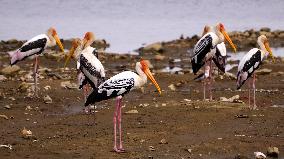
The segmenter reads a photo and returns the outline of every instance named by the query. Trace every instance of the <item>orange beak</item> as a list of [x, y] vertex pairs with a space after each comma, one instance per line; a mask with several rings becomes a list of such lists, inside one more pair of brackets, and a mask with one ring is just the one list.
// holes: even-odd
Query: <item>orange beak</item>
[[155, 86], [159, 93], [160, 94], [161, 94], [161, 90], [158, 84], [152, 74], [150, 70], [148, 69], [150, 68], [147, 68], [144, 70], [143, 71], [146, 75], [151, 81]]
[[223, 30], [221, 32], [224, 36], [225, 38], [229, 43], [234, 52], [236, 52], [236, 48], [229, 36], [226, 32], [227, 31]]
[[73, 44], [72, 46], [67, 57], [65, 61], [64, 68], [69, 64], [71, 58], [74, 58], [74, 53], [76, 48]]
[[273, 60], [274, 64], [275, 63], [275, 59], [271, 50], [268, 42], [265, 42], [264, 45], [270, 56]]
[[56, 34], [53, 36], [56, 41], [62, 52], [64, 52], [64, 48], [57, 34]]

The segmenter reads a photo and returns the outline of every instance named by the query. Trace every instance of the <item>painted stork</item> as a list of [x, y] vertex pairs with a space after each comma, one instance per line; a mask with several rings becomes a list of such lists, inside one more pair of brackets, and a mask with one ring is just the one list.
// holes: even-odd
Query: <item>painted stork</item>
[[78, 79], [79, 83], [79, 89], [85, 88], [84, 89], [84, 93], [85, 101], [88, 93], [88, 88], [87, 84], [89, 83], [92, 87], [92, 88], [96, 87], [105, 80], [105, 72], [104, 68], [102, 64], [98, 59], [98, 53], [96, 49], [90, 46], [94, 41], [95, 38], [93, 33], [91, 32], [87, 32], [84, 37], [83, 40], [78, 39], [74, 39], [68, 56], [65, 62], [65, 66], [66, 66], [71, 58], [73, 58], [77, 60]]
[[[225, 72], [225, 68], [227, 59], [226, 51], [226, 47], [224, 42], [217, 44], [216, 48], [212, 50], [213, 57], [209, 59], [206, 60], [205, 63], [203, 79], [204, 79], [203, 86], [204, 86], [203, 90], [204, 94], [203, 93], [204, 99], [205, 101], [206, 97], [206, 88], [209, 87], [209, 99], [212, 100], [212, 85], [213, 81], [212, 72], [213, 68], [212, 64], [212, 60], [213, 60], [218, 69], [222, 71], [223, 72]], [[206, 34], [210, 32], [212, 32], [212, 28], [210, 26], [206, 25], [204, 28], [202, 35], [202, 37]]]
[[[121, 118], [121, 101], [123, 96], [131, 91], [131, 90], [136, 89], [141, 87], [145, 84], [147, 83], [147, 77], [150, 79], [157, 89], [160, 94], [161, 94], [161, 90], [149, 69], [147, 64], [144, 60], [140, 60], [142, 61], [136, 63], [136, 69], [137, 73], [135, 73], [131, 71], [125, 71], [118, 74], [114, 76], [107, 80], [98, 87], [93, 89], [92, 93], [88, 96], [85, 106], [87, 106], [91, 104], [112, 98], [116, 97], [116, 106], [113, 118], [114, 126], [114, 151], [119, 152], [123, 152], [124, 150], [122, 144]], [[119, 135], [119, 146], [117, 146], [117, 142], [116, 137], [117, 130], [116, 126], [118, 123]]]
[[25, 43], [18, 49], [14, 51], [8, 52], [11, 58], [10, 64], [13, 65], [20, 61], [21, 61], [28, 57], [34, 57], [35, 55], [34, 74], [34, 82], [35, 88], [34, 86], [35, 92], [35, 96], [38, 96], [37, 91], [37, 78], [39, 61], [38, 56], [40, 54], [44, 51], [46, 47], [51, 47], [56, 45], [56, 42], [60, 48], [63, 53], [64, 51], [64, 49], [62, 43], [61, 43], [59, 38], [55, 29], [51, 27], [52, 28], [49, 28], [46, 34], [41, 34], [34, 37]]
[[251, 79], [249, 83], [248, 82], [249, 88], [249, 92], [248, 90], [249, 98], [249, 108], [251, 108], [250, 104], [250, 94], [251, 86], [252, 84], [253, 92], [253, 106], [252, 108], [255, 109], [256, 107], [255, 96], [255, 75], [254, 71], [258, 69], [261, 63], [268, 54], [269, 54], [272, 58], [274, 62], [274, 58], [271, 49], [270, 49], [268, 40], [266, 36], [264, 35], [260, 35], [257, 40], [257, 42], [260, 47], [260, 49], [256, 48], [251, 49], [241, 60], [239, 63], [238, 67], [237, 80], [237, 89], [240, 89], [241, 87], [249, 77], [253, 76], [252, 82], [251, 83]]
[[[232, 41], [226, 32], [225, 29], [224, 25], [222, 23], [218, 23], [214, 28], [214, 30], [211, 30], [210, 27], [206, 27], [205, 26], [203, 35], [204, 34], [194, 47], [193, 52], [194, 54], [191, 60], [193, 72], [195, 74], [198, 72], [201, 67], [205, 65], [204, 70], [205, 76], [207, 76], [211, 79], [211, 70], [210, 68], [212, 64], [212, 60], [219, 50], [220, 54], [222, 53], [220, 52], [224, 52], [224, 45], [222, 44], [221, 45], [217, 47], [217, 45], [221, 43], [226, 39], [229, 43], [233, 50], [236, 52], [236, 48]], [[205, 98], [205, 89], [206, 85], [204, 81], [204, 100]], [[209, 82], [210, 88], [210, 92], [211, 92], [211, 82]], [[211, 93], [210, 94], [210, 100], [212, 100], [212, 96]], [[216, 48], [218, 48], [217, 50], [216, 52]]]

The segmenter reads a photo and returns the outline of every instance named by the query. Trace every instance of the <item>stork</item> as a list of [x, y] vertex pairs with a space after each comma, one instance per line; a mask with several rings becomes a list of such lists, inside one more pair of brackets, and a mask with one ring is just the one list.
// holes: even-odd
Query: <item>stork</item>
[[35, 56], [34, 73], [34, 87], [35, 91], [34, 95], [37, 97], [38, 96], [37, 89], [37, 78], [39, 61], [38, 56], [39, 55], [48, 47], [51, 47], [56, 45], [56, 42], [60, 48], [63, 53], [64, 51], [64, 49], [62, 43], [61, 43], [59, 38], [55, 29], [51, 27], [52, 28], [49, 28], [46, 34], [41, 34], [36, 36], [29, 40], [25, 43], [18, 49], [14, 51], [8, 52], [11, 58], [10, 64], [13, 65], [20, 61], [24, 60], [25, 58], [30, 57], [34, 58]]
[[[154, 78], [148, 67], [147, 63], [143, 60], [140, 60], [142, 61], [136, 63], [136, 69], [137, 73], [135, 73], [131, 71], [125, 71], [118, 74], [114, 76], [107, 80], [98, 87], [93, 89], [92, 93], [88, 96], [85, 106], [88, 106], [89, 104], [93, 104], [101, 101], [116, 97], [116, 106], [113, 118], [114, 130], [114, 151], [119, 152], [124, 152], [124, 150], [122, 145], [121, 112], [121, 101], [123, 96], [131, 91], [131, 90], [136, 89], [141, 87], [145, 84], [147, 83], [147, 76], [155, 86], [160, 94], [161, 94], [161, 90], [158, 84]], [[117, 134], [117, 129], [116, 125], [118, 124], [119, 134], [119, 145], [117, 145], [116, 132]]]
[[[234, 52], [236, 52], [236, 48], [232, 41], [226, 32], [225, 29], [224, 25], [222, 23], [218, 23], [214, 28], [214, 31], [209, 28], [205, 27], [204, 32], [202, 37], [197, 43], [194, 47], [193, 52], [194, 54], [191, 60], [193, 72], [195, 75], [203, 65], [205, 65], [204, 70], [205, 76], [207, 76], [211, 79], [211, 73], [210, 68], [212, 64], [212, 58], [215, 56], [216, 52], [217, 45], [221, 43], [226, 39], [228, 41]], [[224, 43], [217, 47], [220, 52], [224, 52], [220, 50], [224, 50]], [[204, 81], [204, 101], [205, 99], [205, 89], [206, 85]], [[210, 93], [210, 100], [212, 100], [212, 94]], [[210, 91], [211, 93], [211, 82], [209, 82], [210, 87]]]
[[253, 79], [248, 83], [249, 87], [248, 93], [249, 97], [249, 107], [251, 110], [250, 101], [250, 94], [251, 86], [252, 84], [253, 92], [253, 105], [252, 109], [255, 109], [256, 107], [255, 94], [255, 75], [254, 71], [258, 69], [264, 59], [267, 55], [270, 55], [274, 61], [273, 53], [272, 52], [269, 46], [269, 43], [267, 37], [264, 35], [260, 35], [257, 40], [257, 42], [260, 47], [260, 49], [256, 48], [251, 49], [241, 60], [239, 63], [238, 67], [237, 80], [237, 89], [240, 89], [241, 87], [249, 77], [253, 76]]

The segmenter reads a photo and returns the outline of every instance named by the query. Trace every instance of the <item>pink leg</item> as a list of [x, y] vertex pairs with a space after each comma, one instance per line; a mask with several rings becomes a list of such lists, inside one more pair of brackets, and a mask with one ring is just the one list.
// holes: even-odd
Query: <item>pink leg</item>
[[119, 116], [118, 116], [119, 114], [120, 100], [118, 96], [116, 99], [116, 108], [114, 114], [113, 120], [114, 126], [114, 146], [113, 150], [116, 152], [122, 152], [121, 150], [117, 148], [117, 137], [116, 139], [117, 135], [117, 126], [116, 128], [117, 121]]
[[37, 97], [38, 97], [38, 92], [37, 88], [38, 78], [37, 80], [38, 74], [38, 56], [35, 57], [34, 72], [34, 96]]
[[255, 72], [253, 75], [253, 97], [254, 95], [253, 100], [254, 100], [253, 109], [257, 108], [256, 107], [255, 95], [256, 91], [255, 82], [256, 78], [255, 80]]
[[210, 97], [209, 100], [212, 101], [212, 68], [213, 70], [212, 64], [212, 60], [210, 60], [210, 64], [209, 77], [209, 93]]
[[249, 107], [250, 109], [250, 97], [251, 83], [251, 79], [249, 79], [248, 84], [249, 88], [248, 89], [248, 94], [249, 100], [248, 98]]
[[[205, 102], [206, 98], [206, 76], [203, 80], [203, 97], [204, 97], [203, 99]], [[204, 77], [205, 75], [205, 67], [207, 66], [204, 66]]]
[[119, 145], [119, 150], [121, 151], [125, 151], [122, 145], [122, 130], [121, 121], [122, 121], [121, 117], [121, 113], [122, 105], [121, 106], [122, 97], [121, 96], [117, 97], [119, 98], [119, 107], [118, 111], [119, 109], [118, 116], [118, 121], [119, 129], [119, 133], [120, 139], [119, 137], [120, 142]]

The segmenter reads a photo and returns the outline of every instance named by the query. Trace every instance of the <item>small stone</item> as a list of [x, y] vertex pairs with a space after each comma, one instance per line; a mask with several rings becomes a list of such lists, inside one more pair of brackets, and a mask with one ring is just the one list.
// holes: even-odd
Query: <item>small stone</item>
[[7, 80], [7, 79], [4, 75], [0, 75], [0, 82], [3, 82]]
[[48, 85], [43, 88], [46, 90], [50, 90], [51, 88], [52, 87]]
[[263, 69], [257, 70], [255, 71], [257, 75], [266, 75], [271, 73], [273, 71], [270, 69], [265, 68]]
[[19, 71], [20, 69], [20, 67], [16, 65], [12, 65], [14, 66], [8, 66], [2, 69], [1, 72], [2, 74], [7, 75], [11, 75]]
[[276, 147], [268, 147], [267, 154], [267, 156], [271, 157], [275, 157], [276, 159], [279, 155], [279, 149]]
[[168, 144], [168, 141], [167, 143], [166, 139], [163, 138], [160, 142], [160, 144]]
[[149, 146], [149, 151], [155, 151], [155, 150], [154, 146]]
[[176, 88], [174, 84], [172, 84], [167, 87], [170, 88], [170, 90], [175, 91], [176, 91]]
[[190, 153], [192, 153], [192, 149], [188, 149], [186, 150]]
[[266, 159], [266, 156], [261, 152], [254, 152], [255, 158], [258, 159]]
[[9, 105], [5, 105], [4, 108], [7, 109], [11, 109], [11, 106]]
[[10, 119], [5, 115], [1, 114], [0, 117], [1, 118], [3, 118], [7, 120]]
[[138, 112], [138, 110], [130, 110], [124, 113], [128, 114], [137, 114]]
[[78, 87], [78, 85], [74, 83], [72, 83], [69, 81], [63, 81], [65, 82], [61, 82], [60, 86], [61, 84], [61, 87], [71, 89], [77, 89]]
[[22, 133], [22, 137], [28, 139], [26, 138], [32, 137], [32, 131], [30, 130], [26, 130], [28, 129], [24, 128], [21, 133]]
[[9, 97], [8, 99], [12, 101], [13, 101], [17, 100], [13, 97]]
[[45, 95], [47, 96], [44, 96], [44, 103], [48, 104], [52, 103], [52, 100], [50, 96], [49, 95]]
[[166, 103], [162, 103], [162, 106], [166, 106], [167, 104]]
[[32, 110], [32, 107], [28, 105], [25, 109], [26, 110], [30, 110], [28, 111]]
[[23, 82], [18, 86], [18, 90], [21, 92], [26, 92], [31, 85], [32, 84], [25, 83], [27, 82]]

